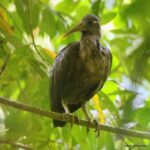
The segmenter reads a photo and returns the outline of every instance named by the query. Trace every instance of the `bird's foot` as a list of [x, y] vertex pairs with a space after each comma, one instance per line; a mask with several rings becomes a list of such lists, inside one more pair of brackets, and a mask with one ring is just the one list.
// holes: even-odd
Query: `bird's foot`
[[87, 128], [87, 134], [89, 132], [89, 128], [92, 121], [90, 119], [86, 120], [88, 121]]
[[100, 129], [99, 122], [95, 119], [92, 121], [95, 122], [97, 125], [96, 129], [95, 127], [95, 132], [97, 132], [97, 139], [100, 135]]
[[67, 104], [63, 99], [62, 101], [62, 105], [65, 111], [65, 112], [69, 117], [71, 121], [70, 120], [71, 124], [71, 128], [73, 125], [74, 121], [74, 117], [71, 113]]
[[78, 117], [74, 115], [72, 115], [71, 128], [72, 126], [75, 122], [79, 123], [80, 121]]
[[70, 121], [71, 119], [70, 124], [72, 128], [73, 124], [74, 120], [73, 122], [74, 118], [73, 115], [70, 113], [66, 113], [69, 117]]
[[70, 114], [72, 113], [67, 113], [68, 117], [69, 115], [71, 122], [70, 120], [71, 128], [75, 122], [78, 122], [79, 124], [80, 121], [78, 117], [74, 115]]
[[82, 110], [88, 122], [87, 127], [87, 134], [89, 131], [89, 127], [91, 123], [91, 120], [86, 109], [86, 103], [83, 103], [82, 106]]

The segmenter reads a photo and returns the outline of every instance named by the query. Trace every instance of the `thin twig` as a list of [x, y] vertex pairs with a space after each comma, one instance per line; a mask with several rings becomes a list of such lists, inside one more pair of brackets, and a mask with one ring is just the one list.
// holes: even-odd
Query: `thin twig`
[[70, 123], [79, 125], [84, 126], [89, 126], [89, 128], [93, 128], [102, 130], [118, 134], [120, 134], [133, 137], [141, 138], [150, 139], [150, 134], [149, 132], [145, 132], [132, 130], [126, 129], [119, 127], [110, 126], [102, 124], [97, 125], [97, 123], [93, 122], [89, 123], [89, 121], [78, 119], [74, 116], [75, 117], [66, 114], [62, 114], [54, 112], [43, 110], [39, 108], [29, 105], [28, 105], [18, 102], [11, 100], [8, 99], [4, 97], [0, 97], [0, 103], [22, 110], [36, 114], [46, 117], [62, 121], [68, 122]]
[[31, 34], [32, 42], [32, 43], [36, 51], [43, 61], [43, 63], [44, 61], [46, 65], [49, 66], [49, 64], [46, 60], [41, 54], [38, 50], [38, 48], [36, 46], [33, 33], [32, 30], [33, 30], [32, 27], [31, 18], [31, 14], [30, 9], [29, 0], [27, 0], [28, 10], [29, 26]]
[[16, 79], [17, 84], [21, 94], [23, 94], [24, 98], [27, 99], [28, 99], [28, 97], [23, 89], [22, 89], [19, 79]]
[[7, 56], [7, 52], [5, 50], [2, 45], [4, 44], [4, 41], [2, 40], [0, 40], [0, 47], [2, 51], [4, 54], [5, 55]]
[[1, 76], [6, 68], [6, 66], [7, 66], [10, 55], [11, 54], [7, 55], [5, 62], [3, 64], [0, 69], [0, 76]]
[[25, 150], [34, 150], [30, 147], [28, 147], [30, 146], [19, 142], [7, 140], [0, 139], [0, 143], [1, 145], [4, 144], [10, 145], [12, 147], [17, 148], [21, 148]]

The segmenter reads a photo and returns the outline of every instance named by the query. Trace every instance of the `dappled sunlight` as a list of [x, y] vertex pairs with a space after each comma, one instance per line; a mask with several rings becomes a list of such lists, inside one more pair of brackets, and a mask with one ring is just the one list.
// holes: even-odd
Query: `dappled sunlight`
[[[64, 38], [63, 35], [79, 23], [82, 18], [88, 14], [94, 14], [100, 17], [101, 33], [100, 44], [110, 49], [112, 53], [113, 57], [112, 65], [110, 73], [106, 82], [100, 91], [96, 91], [96, 95], [91, 100], [88, 110], [99, 123], [106, 125], [139, 131], [144, 131], [149, 133], [150, 129], [150, 53], [150, 0], [56, 0], [2, 0], [0, 3], [0, 96], [15, 100], [13, 102], [19, 102], [46, 110], [50, 111], [49, 85], [51, 82], [49, 78], [52, 72], [52, 67], [56, 57], [64, 47], [73, 42], [80, 41], [81, 32], [75, 33]], [[56, 150], [62, 150], [67, 149], [78, 150], [82, 149], [89, 150], [118, 150], [127, 149], [125, 145], [129, 144], [133, 145], [140, 144], [146, 145], [145, 149], [150, 150], [150, 141], [145, 139], [132, 138], [125, 135], [113, 134], [107, 131], [100, 130], [100, 137], [96, 139], [96, 134], [92, 128], [86, 133], [86, 128], [81, 125], [73, 125], [72, 127], [68, 124], [62, 128], [53, 128], [52, 120], [19, 110], [4, 105], [0, 105], [0, 149], [6, 149], [11, 150], [14, 144], [22, 144], [28, 148], [33, 148], [37, 150], [45, 150], [49, 149]], [[73, 114], [78, 116], [80, 120], [85, 117], [80, 109]], [[66, 82], [67, 75], [62, 80], [58, 82]], [[17, 150], [26, 148], [17, 145]], [[59, 87], [57, 90], [62, 92], [62, 87]], [[71, 88], [67, 94], [73, 91]], [[66, 70], [67, 74], [71, 70]], [[79, 86], [79, 90], [83, 88]]]

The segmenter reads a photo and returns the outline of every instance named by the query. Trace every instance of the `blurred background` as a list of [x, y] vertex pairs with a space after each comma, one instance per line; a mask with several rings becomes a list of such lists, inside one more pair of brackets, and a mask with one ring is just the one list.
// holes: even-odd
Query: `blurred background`
[[[6, 97], [13, 100], [36, 106], [49, 111], [50, 110], [49, 93], [49, 79], [51, 67], [56, 56], [63, 47], [72, 42], [80, 40], [80, 33], [75, 33], [62, 40], [62, 35], [72, 27], [76, 25], [86, 15], [92, 13], [98, 15], [100, 18], [102, 33], [101, 43], [110, 49], [113, 55], [113, 63], [111, 72], [107, 82], [103, 88], [88, 104], [88, 109], [92, 118], [96, 118], [100, 123], [137, 130], [146, 131], [150, 131], [150, 1], [146, 0], [31, 0], [1, 0], [0, 3], [0, 96]], [[126, 150], [130, 149], [125, 145], [131, 145], [136, 144], [145, 145], [144, 147], [134, 148], [138, 149], [150, 150], [150, 141], [142, 139], [128, 137], [101, 131], [99, 138], [96, 138], [96, 134], [92, 128], [87, 134], [85, 127], [75, 125], [71, 128], [69, 123], [63, 128], [53, 128], [52, 124], [52, 120], [6, 106], [0, 104], [0, 149], [5, 150], [22, 150], [19, 146], [14, 148], [11, 143], [1, 144], [1, 139], [13, 142], [18, 142], [26, 144], [36, 150], [114, 150]], [[85, 118], [80, 109], [74, 113], [81, 118]]]

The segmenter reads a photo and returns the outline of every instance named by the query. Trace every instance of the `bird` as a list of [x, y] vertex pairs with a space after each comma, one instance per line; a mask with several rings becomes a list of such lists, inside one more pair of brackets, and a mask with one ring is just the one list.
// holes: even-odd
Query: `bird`
[[[66, 37], [75, 32], [81, 32], [81, 36], [80, 41], [74, 42], [69, 44], [60, 51], [55, 60], [52, 69], [50, 77], [50, 106], [52, 111], [59, 113], [63, 113], [70, 114], [77, 110], [81, 108], [87, 120], [90, 120], [86, 107], [86, 103], [102, 88], [110, 72], [112, 63], [112, 56], [111, 51], [107, 48], [100, 44], [101, 32], [101, 27], [99, 21], [99, 17], [93, 14], [89, 14], [82, 18], [80, 23], [63, 35]], [[54, 119], [53, 122], [54, 127], [61, 127], [65, 126], [66, 122]]]

